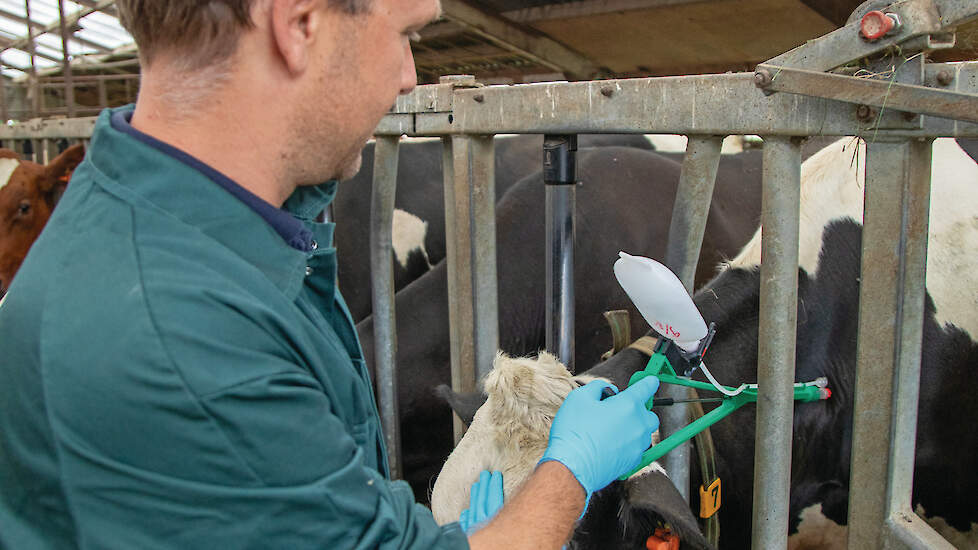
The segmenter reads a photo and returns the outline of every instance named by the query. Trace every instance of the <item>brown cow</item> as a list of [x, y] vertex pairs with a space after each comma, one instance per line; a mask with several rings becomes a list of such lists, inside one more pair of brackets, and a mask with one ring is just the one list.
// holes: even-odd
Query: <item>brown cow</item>
[[20, 160], [18, 153], [0, 148], [0, 298], [2, 298], [33, 243], [47, 222], [63, 192], [72, 172], [83, 159], [85, 148], [81, 145], [76, 145], [64, 151], [48, 165], [44, 166], [28, 161]]

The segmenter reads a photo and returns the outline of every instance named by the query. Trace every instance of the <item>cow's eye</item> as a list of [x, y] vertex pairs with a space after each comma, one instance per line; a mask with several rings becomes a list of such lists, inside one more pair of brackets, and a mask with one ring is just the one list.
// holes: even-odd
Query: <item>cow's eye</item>
[[18, 207], [18, 214], [22, 215], [26, 215], [31, 209], [31, 203], [25, 200], [20, 203]]

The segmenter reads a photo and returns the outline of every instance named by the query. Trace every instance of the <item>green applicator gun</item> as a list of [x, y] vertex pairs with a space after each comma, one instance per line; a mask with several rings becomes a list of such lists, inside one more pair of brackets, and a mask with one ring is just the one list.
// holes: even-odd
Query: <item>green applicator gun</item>
[[[647, 321], [661, 336], [645, 369], [634, 373], [629, 382], [629, 386], [648, 376], [657, 376], [660, 382], [720, 393], [720, 405], [645, 451], [639, 466], [620, 479], [625, 479], [663, 456], [684, 442], [746, 404], [756, 402], [758, 395], [757, 384], [743, 384], [736, 388], [720, 385], [702, 361], [715, 333], [715, 324], [707, 326], [692, 300], [680, 281], [668, 268], [653, 259], [621, 253], [614, 266], [617, 279], [636, 307]], [[810, 382], [794, 384], [793, 391], [795, 401], [812, 402], [827, 399], [831, 396], [825, 377]], [[693, 380], [689, 378], [700, 367], [710, 383]], [[645, 405], [650, 409], [657, 404], [654, 398]]]

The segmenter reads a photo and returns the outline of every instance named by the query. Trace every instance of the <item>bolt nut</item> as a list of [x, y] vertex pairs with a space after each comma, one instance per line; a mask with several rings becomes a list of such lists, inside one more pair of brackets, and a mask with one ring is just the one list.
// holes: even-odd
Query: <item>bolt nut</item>
[[770, 72], [764, 69], [760, 69], [755, 72], [753, 79], [756, 86], [760, 88], [766, 87], [770, 85], [773, 80], [773, 78]]
[[615, 90], [612, 86], [603, 86], [600, 91], [602, 95], [606, 97], [610, 97], [614, 94]]
[[856, 116], [858, 120], [864, 121], [868, 121], [872, 119], [874, 115], [873, 109], [867, 105], [859, 105], [856, 110]]
[[936, 74], [936, 79], [939, 84], [943, 86], [948, 86], [953, 82], [954, 78], [953, 74], [947, 70], [941, 70]]
[[483, 103], [485, 99], [484, 95], [482, 94], [476, 94], [473, 98], [475, 102], [479, 103]]

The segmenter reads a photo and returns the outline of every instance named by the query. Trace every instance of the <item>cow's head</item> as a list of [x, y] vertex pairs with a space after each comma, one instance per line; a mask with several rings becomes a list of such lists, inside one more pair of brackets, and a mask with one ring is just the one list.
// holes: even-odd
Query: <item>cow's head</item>
[[[546, 448], [553, 418], [566, 396], [573, 388], [596, 378], [588, 375], [573, 376], [551, 354], [541, 353], [538, 359], [514, 358], [498, 355], [484, 384], [486, 401], [474, 414], [468, 431], [446, 462], [436, 481], [431, 498], [432, 510], [439, 523], [455, 522], [469, 501], [469, 490], [482, 470], [497, 470], [503, 473], [505, 494], [511, 497], [531, 474]], [[688, 507], [660, 467], [654, 465], [624, 482], [617, 482], [595, 494], [570, 548], [632, 547], [625, 542], [636, 542], [641, 548], [658, 527], [667, 524], [682, 541], [684, 548], [709, 548]], [[441, 392], [458, 404], [476, 405], [478, 396], [465, 397]]]
[[76, 145], [66, 150], [45, 167], [29, 161], [22, 161], [14, 151], [0, 149], [0, 298], [4, 295], [31, 246], [42, 230], [64, 190], [70, 176], [85, 155], [83, 145]]

